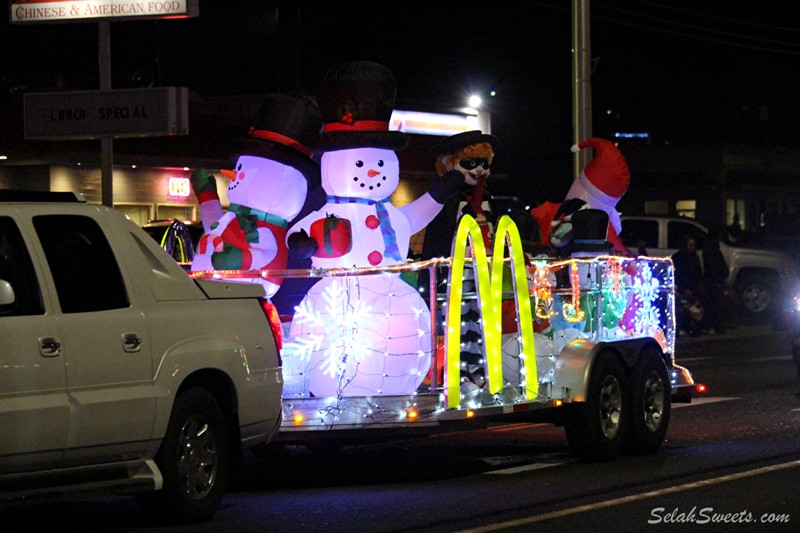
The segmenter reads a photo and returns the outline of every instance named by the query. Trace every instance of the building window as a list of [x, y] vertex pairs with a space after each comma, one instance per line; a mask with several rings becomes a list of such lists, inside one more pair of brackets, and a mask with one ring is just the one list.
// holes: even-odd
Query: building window
[[648, 215], [669, 215], [669, 202], [666, 200], [649, 200], [644, 202], [644, 213]]
[[182, 204], [157, 204], [156, 209], [156, 219], [161, 220], [173, 219], [184, 220], [195, 220], [195, 206]]
[[678, 200], [675, 205], [676, 207], [676, 212], [677, 216], [680, 216], [694, 219], [696, 214], [696, 200]]
[[143, 204], [115, 203], [114, 208], [126, 215], [139, 226], [142, 226], [150, 221], [153, 217], [153, 208], [152, 204]]
[[738, 226], [739, 229], [748, 229], [743, 225], [746, 221], [745, 206], [745, 199], [736, 199], [730, 198], [726, 200], [726, 225], [733, 227]]

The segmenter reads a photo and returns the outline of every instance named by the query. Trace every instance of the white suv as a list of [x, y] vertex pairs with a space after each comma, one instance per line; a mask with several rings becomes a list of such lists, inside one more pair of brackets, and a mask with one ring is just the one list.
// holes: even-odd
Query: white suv
[[261, 286], [194, 280], [147, 234], [123, 214], [110, 208], [85, 203], [80, 196], [0, 191], [0, 476], [0, 500], [84, 491], [139, 493], [139, 499], [152, 516], [168, 522], [195, 522], [209, 519], [218, 508], [240, 449], [268, 443], [280, 426], [282, 377], [274, 331], [279, 331], [279, 321], [270, 322]]

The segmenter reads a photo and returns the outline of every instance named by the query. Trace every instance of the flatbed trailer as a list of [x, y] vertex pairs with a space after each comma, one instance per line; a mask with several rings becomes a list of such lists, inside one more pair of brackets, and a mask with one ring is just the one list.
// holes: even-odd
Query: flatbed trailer
[[[515, 226], [509, 217], [502, 217], [498, 224], [491, 258], [481, 248], [479, 228], [471, 217], [463, 217], [453, 246], [453, 256], [383, 268], [375, 267], [273, 271], [192, 273], [217, 278], [271, 276], [290, 278], [339, 278], [357, 288], [366, 277], [378, 275], [412, 276], [423, 269], [430, 273], [429, 310], [430, 370], [421, 384], [409, 394], [383, 394], [379, 389], [358, 396], [343, 390], [323, 396], [287, 385], [298, 373], [290, 369], [294, 339], [288, 326], [283, 331], [284, 386], [282, 426], [274, 442], [324, 448], [402, 438], [415, 438], [442, 432], [484, 428], [491, 423], [546, 422], [564, 426], [570, 448], [580, 460], [609, 460], [621, 452], [654, 453], [666, 438], [672, 402], [689, 402], [700, 390], [688, 369], [677, 364], [675, 354], [674, 270], [670, 258], [602, 256], [556, 258], [525, 255]], [[463, 388], [460, 373], [461, 302], [477, 299], [481, 317], [483, 357], [486, 380], [479, 387]], [[447, 276], [447, 293], [436, 292], [443, 271]], [[471, 290], [463, 289], [466, 278]]]

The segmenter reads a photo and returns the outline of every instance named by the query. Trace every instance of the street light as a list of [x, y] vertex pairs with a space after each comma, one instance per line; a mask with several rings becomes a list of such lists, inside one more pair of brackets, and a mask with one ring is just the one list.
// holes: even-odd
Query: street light
[[482, 98], [478, 94], [474, 94], [468, 97], [468, 107], [462, 109], [462, 111], [475, 119], [467, 121], [474, 125], [473, 127], [480, 130], [485, 133], [491, 133], [491, 113], [487, 110], [480, 110], [483, 102]]

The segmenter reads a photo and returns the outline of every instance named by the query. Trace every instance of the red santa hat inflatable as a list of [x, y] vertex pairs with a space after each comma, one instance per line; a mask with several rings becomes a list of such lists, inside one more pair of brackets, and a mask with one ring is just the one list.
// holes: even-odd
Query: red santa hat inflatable
[[616, 205], [619, 200], [627, 191], [630, 183], [630, 172], [624, 157], [615, 144], [607, 140], [593, 137], [572, 146], [571, 151], [576, 153], [588, 147], [594, 148], [595, 152], [594, 157], [581, 172], [578, 178], [573, 183], [566, 196], [567, 200], [577, 198], [584, 200], [591, 208], [604, 210], [608, 213], [610, 224], [618, 234], [621, 230], [621, 225], [619, 214], [616, 210]]

